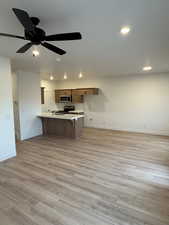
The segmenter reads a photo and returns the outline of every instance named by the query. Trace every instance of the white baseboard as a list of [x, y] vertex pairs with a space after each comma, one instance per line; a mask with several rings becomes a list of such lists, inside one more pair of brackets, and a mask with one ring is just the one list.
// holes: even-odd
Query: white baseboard
[[140, 133], [153, 135], [168, 136], [169, 136], [169, 130], [160, 130], [146, 129], [126, 128], [127, 129], [117, 128], [118, 127], [114, 128], [107, 127], [97, 126], [91, 126], [87, 125], [89, 126], [84, 126], [90, 128], [103, 129], [117, 131], [124, 131], [129, 132]]
[[12, 153], [12, 154], [5, 155], [1, 157], [0, 158], [0, 162], [4, 161], [10, 158], [16, 157], [16, 153]]

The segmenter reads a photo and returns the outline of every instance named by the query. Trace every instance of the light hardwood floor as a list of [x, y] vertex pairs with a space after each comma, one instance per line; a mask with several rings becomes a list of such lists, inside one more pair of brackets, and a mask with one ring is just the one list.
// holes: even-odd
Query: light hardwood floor
[[169, 138], [157, 136], [131, 133], [110, 131], [94, 129], [85, 129], [82, 137], [78, 140], [74, 140], [50, 137], [38, 137], [17, 144], [17, 148], [18, 156], [3, 163], [0, 163], [0, 225], [111, 225], [169, 225]]

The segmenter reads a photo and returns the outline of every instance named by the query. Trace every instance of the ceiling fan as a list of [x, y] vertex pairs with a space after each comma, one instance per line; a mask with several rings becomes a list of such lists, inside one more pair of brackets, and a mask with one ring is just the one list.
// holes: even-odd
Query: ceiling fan
[[38, 27], [37, 26], [40, 22], [39, 18], [35, 17], [30, 17], [28, 13], [25, 11], [20, 9], [14, 8], [12, 9], [18, 19], [23, 26], [24, 28], [24, 33], [25, 33], [24, 37], [16, 35], [8, 34], [4, 33], [0, 33], [0, 36], [4, 36], [8, 37], [21, 39], [30, 41], [30, 42], [26, 44], [17, 51], [17, 53], [24, 53], [30, 48], [34, 45], [41, 45], [46, 48], [60, 55], [62, 55], [66, 53], [64, 50], [57, 47], [45, 41], [59, 41], [78, 40], [83, 38], [79, 32], [67, 33], [58, 34], [50, 35], [46, 35], [45, 31]]

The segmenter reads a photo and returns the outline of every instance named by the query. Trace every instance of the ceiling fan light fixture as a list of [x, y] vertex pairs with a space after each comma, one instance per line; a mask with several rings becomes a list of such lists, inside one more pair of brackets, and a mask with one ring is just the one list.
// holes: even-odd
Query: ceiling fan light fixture
[[40, 54], [38, 50], [34, 50], [33, 49], [32, 54], [34, 57], [38, 57]]

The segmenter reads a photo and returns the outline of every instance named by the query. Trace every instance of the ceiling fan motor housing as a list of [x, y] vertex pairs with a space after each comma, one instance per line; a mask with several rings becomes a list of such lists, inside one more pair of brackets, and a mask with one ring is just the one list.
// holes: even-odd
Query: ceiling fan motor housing
[[40, 23], [40, 19], [36, 17], [31, 17], [30, 20], [31, 18], [32, 23], [36, 26]]
[[35, 31], [31, 32], [33, 31], [29, 31], [25, 30], [25, 38], [26, 40], [30, 40], [33, 44], [37, 45], [41, 44], [41, 42], [45, 40], [46, 33], [45, 32], [45, 31], [37, 27], [35, 27]]

